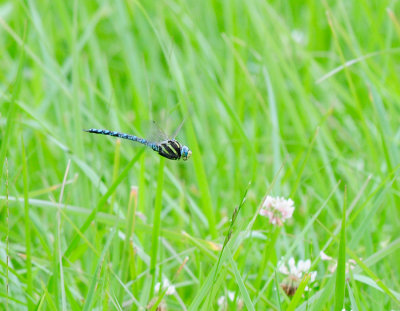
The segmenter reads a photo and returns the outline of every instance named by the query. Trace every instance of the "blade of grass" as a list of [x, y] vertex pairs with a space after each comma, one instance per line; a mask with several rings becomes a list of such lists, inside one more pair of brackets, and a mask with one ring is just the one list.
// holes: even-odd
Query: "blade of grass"
[[129, 290], [128, 286], [124, 283], [112, 269], [109, 269], [109, 270], [111, 274], [117, 281], [119, 285], [123, 288], [125, 292], [133, 303], [135, 304], [138, 309], [139, 310], [143, 309], [143, 304], [142, 306], [139, 302], [133, 295]]
[[108, 237], [101, 254], [99, 259], [97, 265], [92, 281], [90, 285], [88, 293], [85, 300], [85, 303], [82, 309], [84, 311], [91, 310], [92, 308], [93, 301], [95, 298], [94, 294], [97, 287], [99, 281], [99, 277], [103, 264], [104, 258], [114, 237], [115, 233], [115, 229], [112, 229]]
[[[21, 46], [18, 64], [18, 67], [14, 83], [11, 86], [11, 99], [9, 103], [5, 130], [1, 141], [0, 154], [0, 163], [4, 163], [6, 157], [9, 144], [10, 138], [14, 130], [14, 127], [16, 123], [15, 119], [17, 114], [17, 106], [16, 101], [20, 93], [23, 70], [25, 59], [25, 44], [27, 27], [25, 22], [23, 38], [20, 43]], [[0, 25], [4, 26], [5, 22], [0, 16]], [[0, 165], [0, 177], [2, 176], [3, 170], [3, 165]]]
[[389, 244], [384, 248], [379, 250], [364, 260], [364, 264], [367, 266], [371, 266], [376, 263], [394, 253], [400, 248], [400, 238], [398, 238]]
[[[274, 173], [278, 172], [282, 164], [281, 153], [281, 147], [280, 128], [278, 115], [277, 108], [277, 104], [272, 83], [271, 82], [270, 75], [265, 65], [263, 68], [263, 72], [265, 83], [267, 87], [268, 95], [268, 101], [271, 123], [272, 124], [271, 139], [273, 148], [273, 171]], [[277, 175], [277, 179], [274, 185], [274, 193], [278, 193], [281, 185], [281, 175]]]
[[[348, 288], [349, 292], [350, 300], [353, 299], [355, 300], [356, 308], [352, 307], [354, 311], [357, 307], [359, 311], [363, 309], [361, 303], [360, 295], [361, 297], [360, 289], [357, 285], [352, 269], [351, 268], [349, 272], [350, 274], [350, 278], [351, 286], [348, 282]], [[350, 297], [353, 296], [353, 298]]]
[[[128, 277], [129, 273], [128, 264], [128, 259], [131, 257], [127, 254], [130, 254], [130, 247], [131, 239], [133, 235], [135, 222], [135, 214], [137, 206], [137, 187], [132, 187], [131, 189], [129, 201], [128, 205], [127, 224], [125, 233], [125, 237], [124, 246], [122, 254], [121, 275], [121, 279], [124, 283]], [[123, 299], [122, 292], [122, 288], [119, 297]], [[130, 259], [134, 261], [134, 258]]]
[[67, 97], [71, 98], [71, 94], [69, 90], [64, 81], [61, 80], [59, 76], [48, 68], [40, 59], [25, 43], [25, 36], [22, 38], [5, 22], [3, 18], [0, 17], [0, 24], [10, 35], [15, 40], [18, 45], [22, 47], [22, 51], [28, 55], [37, 65], [43, 69], [43, 70], [49, 77], [51, 79], [59, 85], [60, 89], [64, 92]]
[[33, 281], [32, 277], [31, 246], [31, 231], [30, 227], [29, 206], [29, 202], [28, 191], [29, 187], [28, 182], [28, 171], [24, 140], [21, 137], [22, 163], [23, 174], [24, 194], [24, 207], [25, 237], [26, 259], [26, 266], [27, 282], [28, 310], [33, 310], [34, 307], [32, 299], [33, 297]]
[[385, 53], [394, 53], [398, 52], [399, 48], [392, 48], [394, 49], [389, 49], [382, 51], [373, 52], [347, 61], [343, 64], [333, 69], [319, 78], [314, 83], [319, 84], [333, 76], [341, 71], [345, 68], [348, 68], [357, 63], [360, 62], [364, 61], [369, 58]]
[[252, 302], [250, 298], [249, 294], [243, 281], [239, 271], [231, 253], [229, 247], [226, 248], [227, 252], [227, 256], [233, 270], [234, 275], [238, 286], [242, 296], [245, 304], [247, 308], [247, 310], [255, 310]]
[[5, 310], [9, 310], [9, 304], [8, 306], [9, 301], [16, 303], [11, 305], [15, 305], [14, 306], [18, 305], [22, 308], [26, 309], [29, 306], [24, 302], [19, 300], [11, 296], [9, 296], [1, 292], [0, 293], [0, 297], [4, 297], [6, 301]]
[[[67, 258], [69, 257], [76, 248], [85, 231], [86, 231], [91, 223], [96, 217], [98, 212], [103, 206], [107, 201], [109, 197], [110, 197], [117, 187], [128, 174], [131, 168], [137, 161], [141, 155], [144, 150], [142, 148], [132, 160], [128, 163], [124, 169], [115, 181], [99, 201], [96, 207], [91, 211], [86, 220], [79, 230], [75, 234], [75, 235], [64, 254], [63, 259], [65, 262], [65, 264], [68, 264]], [[57, 276], [56, 269], [55, 274], [50, 277], [48, 283], [50, 287], [50, 285], [57, 286], [54, 284], [57, 284], [53, 278]]]
[[[330, 298], [331, 298], [333, 294], [335, 278], [331, 277], [322, 289], [316, 293], [313, 297], [317, 297], [316, 301], [311, 305], [311, 309], [312, 311], [316, 311], [323, 310], [327, 305], [331, 305], [333, 304], [328, 302]], [[299, 311], [302, 310], [308, 310], [308, 304], [309, 303], [305, 302], [298, 308]]]
[[[211, 306], [214, 304], [212, 303], [216, 301], [216, 291], [212, 292], [208, 291], [208, 295], [205, 297], [204, 302], [201, 307], [200, 309], [195, 310], [206, 311], [210, 310], [210, 304]], [[217, 278], [213, 284], [212, 284], [214, 288], [221, 288], [223, 284], [226, 280], [227, 275], [227, 271], [226, 266], [224, 267], [220, 267], [220, 273], [219, 273]]]
[[336, 273], [335, 294], [335, 305], [334, 310], [339, 311], [343, 309], [345, 292], [345, 281], [346, 259], [346, 212], [347, 192], [347, 188], [345, 185], [344, 195], [341, 230], [339, 247], [339, 251], [337, 265]]
[[354, 311], [358, 311], [359, 309], [355, 298], [349, 283], [347, 283], [347, 288], [349, 295], [349, 297], [352, 309], [351, 307], [351, 309]]
[[295, 239], [291, 246], [284, 257], [285, 260], [301, 242], [304, 238], [305, 235], [311, 227], [325, 207], [327, 206], [331, 198], [334, 194], [338, 187], [339, 187], [340, 181], [335, 185], [335, 186], [331, 192], [318, 210], [313, 215], [309, 221], [307, 223], [303, 229], [300, 234], [297, 234]]
[[152, 297], [154, 293], [154, 289], [156, 277], [156, 266], [158, 254], [158, 248], [160, 231], [161, 219], [162, 202], [162, 198], [164, 179], [164, 171], [165, 159], [161, 156], [159, 166], [157, 177], [157, 187], [154, 207], [153, 226], [152, 238], [151, 251], [150, 274], [152, 275], [152, 281], [150, 291], [150, 297]]
[[[200, 306], [206, 297], [210, 296], [213, 297], [209, 294], [211, 289], [214, 284], [220, 284], [220, 283], [226, 276], [226, 270], [222, 273], [221, 271], [217, 278], [218, 279], [214, 279], [214, 275], [216, 272], [217, 265], [215, 264], [212, 269], [208, 270], [210, 272], [209, 273], [205, 279], [204, 279], [200, 288], [196, 294], [189, 307], [188, 306], [188, 311], [195, 311], [200, 310]], [[205, 300], [204, 305], [205, 310], [210, 310], [208, 306], [210, 306], [206, 298], [206, 302]], [[225, 252], [222, 256], [221, 260], [225, 260], [226, 254]]]
[[[159, 306], [168, 289], [168, 287], [164, 288], [161, 292], [161, 286], [160, 289], [161, 293], [160, 293], [158, 298], [156, 302], [154, 304], [151, 309], [151, 311], [155, 311], [158, 310], [158, 306]], [[174, 283], [180, 274], [182, 270], [185, 266], [188, 260], [188, 257], [186, 257], [181, 264], [176, 272], [172, 280], [171, 281], [172, 285]], [[183, 309], [186, 310], [186, 309], [187, 308]]]
[[[64, 205], [56, 203], [43, 200], [29, 199], [29, 204], [33, 206], [47, 210], [56, 210], [59, 208], [61, 208], [64, 217], [68, 217], [67, 216], [66, 212], [76, 215], [83, 216], [87, 216], [92, 212], [87, 209], [81, 207], [68, 205]], [[117, 227], [125, 229], [127, 224], [126, 220], [114, 215], [110, 215], [106, 213], [100, 212], [96, 214], [96, 221], [109, 226], [113, 226], [117, 223]], [[170, 238], [178, 241], [182, 241], [182, 238], [189, 238], [185, 233], [178, 233], [171, 229], [167, 229], [161, 228], [162, 233]], [[85, 237], [83, 233], [79, 231], [79, 227], [75, 225], [71, 219], [67, 219], [74, 229], [89, 246], [94, 252], [95, 250], [89, 243], [89, 242]], [[152, 232], [152, 226], [146, 224], [138, 223], [135, 226], [139, 229], [136, 231]], [[9, 201], [19, 202], [24, 203], [23, 198], [9, 197]], [[208, 245], [208, 249], [214, 249], [206, 242], [202, 242]], [[0, 196], [0, 199], [5, 200], [7, 196]], [[211, 254], [210, 258], [217, 258], [214, 256], [210, 253]], [[207, 249], [202, 244], [203, 250]]]
[[193, 160], [193, 164], [197, 178], [201, 194], [202, 206], [204, 212], [208, 220], [209, 229], [212, 237], [215, 238], [218, 236], [215, 217], [215, 212], [213, 207], [211, 195], [207, 176], [205, 170], [204, 166], [204, 162], [202, 158], [200, 148], [191, 122], [187, 122], [187, 126], [185, 127], [187, 131], [188, 138], [191, 143], [191, 147], [193, 154], [192, 158]]
[[[60, 279], [61, 301], [62, 311], [68, 310], [67, 309], [66, 295], [65, 290], [64, 275], [62, 255], [61, 244], [61, 215], [62, 211], [60, 207], [59, 208], [57, 214], [56, 238], [57, 243], [56, 246], [57, 254], [59, 269]], [[62, 200], [63, 202], [63, 198], [65, 187], [65, 185], [67, 178], [70, 166], [71, 161], [69, 160], [66, 168], [62, 185], [60, 193], [59, 202], [59, 206], [61, 206]]]
[[6, 273], [5, 277], [6, 281], [6, 310], [8, 311], [9, 295], [9, 260], [10, 256], [9, 251], [9, 234], [10, 230], [9, 223], [9, 199], [8, 201], [9, 193], [9, 189], [8, 164], [8, 160], [6, 156], [4, 164], [5, 170], [5, 185], [6, 199], [5, 197], [6, 203], [6, 235], [5, 239], [6, 245]]
[[81, 311], [81, 305], [76, 301], [78, 300], [71, 291], [67, 285], [65, 288], [67, 300], [68, 300], [70, 308], [69, 310], [74, 311]]
[[354, 278], [354, 279], [371, 287], [387, 294], [398, 304], [400, 304], [400, 293], [394, 291], [390, 289], [385, 286], [381, 286], [383, 285], [382, 281], [376, 278], [376, 275], [374, 280], [373, 276], [370, 277], [362, 275], [356, 274], [355, 273]]
[[383, 283], [376, 274], [363, 263], [353, 251], [348, 248], [347, 247], [347, 251], [352, 258], [353, 259], [354, 259], [361, 268], [369, 277], [364, 277], [371, 280], [376, 286], [376, 288], [379, 288], [395, 301], [396, 301], [397, 304], [400, 304], [400, 294], [396, 294]]
[[[356, 261], [357, 265], [372, 279], [370, 280], [377, 280], [375, 281], [377, 282], [373, 281], [375, 285], [373, 287], [378, 289], [385, 293], [394, 300], [398, 303], [400, 303], [400, 295], [397, 295], [384, 284], [371, 269], [369, 269], [367, 265], [361, 260], [353, 250], [346, 246], [346, 251], [354, 261]], [[326, 229], [324, 229], [328, 231], [331, 236], [330, 240], [331, 239], [340, 244], [340, 240], [336, 237], [335, 233], [329, 232], [330, 231]], [[357, 275], [354, 276], [357, 277]]]
[[255, 288], [260, 288], [262, 280], [262, 278], [267, 267], [268, 262], [272, 252], [274, 251], [274, 247], [280, 233], [280, 228], [274, 228], [274, 230], [272, 234], [272, 237], [266, 241], [265, 240], [265, 245], [262, 260], [259, 269], [257, 277], [255, 283]]
[[289, 305], [286, 310], [287, 311], [294, 311], [299, 303], [302, 296], [310, 279], [310, 274], [305, 274], [300, 283]]
[[282, 308], [280, 294], [280, 286], [279, 284], [277, 274], [275, 269], [274, 273], [275, 289], [275, 296], [277, 303], [279, 307], [279, 310], [282, 311]]
[[[222, 255], [230, 240], [233, 232], [233, 227], [240, 211], [245, 202], [247, 193], [250, 186], [250, 181], [242, 197], [242, 199], [240, 203], [237, 208], [234, 209], [230, 223], [230, 225], [223, 244], [220, 254], [218, 258], [217, 264], [214, 276], [214, 281], [216, 278], [216, 274], [218, 271], [219, 266], [221, 261]], [[213, 287], [212, 285], [210, 297], [213, 297]], [[209, 303], [211, 303], [211, 299], [210, 298]], [[213, 282], [213, 286], [214, 284], [216, 282]], [[210, 306], [211, 305], [207, 306], [210, 307]]]
[[[115, 150], [114, 159], [113, 163], [114, 163], [112, 176], [112, 180], [113, 182], [117, 179], [118, 175], [120, 160], [120, 152], [121, 140], [119, 139], [117, 139], [115, 143]], [[109, 208], [109, 214], [112, 214], [113, 210], [113, 208], [116, 196], [115, 193], [115, 191], [111, 197], [111, 200]]]
[[[126, 166], [122, 172], [99, 201], [97, 205], [91, 212], [80, 229], [80, 233], [84, 233], [88, 228], [91, 223], [95, 218], [98, 212], [103, 206], [107, 201], [109, 197], [113, 194], [117, 187], [122, 181], [122, 180], [128, 176], [130, 170], [140, 157], [144, 150], [145, 149], [141, 149], [136, 155]], [[76, 233], [70, 244], [65, 252], [63, 257], [67, 258], [72, 252], [76, 247], [80, 239], [80, 235]]]
[[328, 19], [328, 23], [330, 27], [333, 36], [333, 40], [336, 49], [339, 54], [341, 62], [344, 67], [344, 72], [350, 91], [352, 98], [355, 103], [355, 107], [361, 122], [361, 127], [368, 146], [370, 154], [375, 161], [377, 160], [376, 149], [372, 142], [370, 131], [369, 132], [360, 99], [360, 94], [356, 90], [354, 80], [350, 73], [350, 70], [345, 66], [346, 62], [339, 36], [336, 29], [337, 25], [337, 20], [335, 16], [333, 16], [331, 10], [327, 9], [326, 14]]
[[311, 154], [312, 148], [313, 150], [314, 143], [319, 132], [319, 127], [317, 127], [312, 138], [311, 139], [307, 149], [307, 152], [303, 161], [300, 167], [298, 172], [296, 172], [297, 178], [293, 186], [292, 185], [292, 190], [289, 196], [290, 197], [292, 198], [296, 192], [301, 180], [302, 175], [304, 171], [306, 164], [307, 164]]

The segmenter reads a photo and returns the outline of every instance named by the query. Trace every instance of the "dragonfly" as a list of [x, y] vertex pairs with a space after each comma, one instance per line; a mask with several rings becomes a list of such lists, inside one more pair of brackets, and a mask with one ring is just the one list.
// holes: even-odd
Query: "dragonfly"
[[[137, 142], [150, 148], [161, 156], [171, 160], [177, 160], [182, 159], [185, 161], [189, 159], [192, 153], [192, 151], [185, 145], [183, 145], [176, 140], [175, 138], [179, 131], [183, 123], [183, 121], [170, 139], [162, 130], [157, 127], [158, 136], [162, 139], [158, 141], [154, 141], [139, 137], [138, 136], [124, 133], [102, 129], [98, 129], [92, 128], [83, 131], [91, 133], [111, 136], [133, 141]], [[155, 125], [155, 122], [152, 123]]]

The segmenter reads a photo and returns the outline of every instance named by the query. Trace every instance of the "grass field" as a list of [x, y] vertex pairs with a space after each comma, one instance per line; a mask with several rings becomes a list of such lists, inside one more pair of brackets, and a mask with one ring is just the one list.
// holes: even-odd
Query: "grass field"
[[[400, 310], [400, 1], [353, 1], [191, 1], [169, 0], [152, 1], [120, 0], [112, 1], [2, 0], [0, 6], [0, 310], [376, 310]], [[193, 156], [187, 161], [170, 161], [133, 142], [87, 133], [81, 129], [100, 128], [146, 136], [151, 119], [169, 134], [185, 119], [177, 140], [191, 148]], [[283, 220], [279, 206], [291, 198], [295, 210]], [[268, 207], [278, 219], [278, 225], [270, 222]]]

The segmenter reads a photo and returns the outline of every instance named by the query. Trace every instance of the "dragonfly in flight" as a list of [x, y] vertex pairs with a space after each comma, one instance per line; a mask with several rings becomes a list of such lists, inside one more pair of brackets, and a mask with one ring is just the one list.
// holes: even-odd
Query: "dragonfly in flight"
[[101, 129], [96, 129], [92, 128], [83, 131], [87, 132], [97, 134], [107, 135], [137, 142], [151, 148], [152, 150], [156, 152], [161, 156], [171, 160], [178, 160], [182, 158], [185, 161], [191, 156], [192, 152], [188, 147], [178, 142], [175, 138], [181, 127], [183, 123], [182, 123], [175, 132], [171, 139], [160, 129], [158, 127], [158, 136], [162, 138], [157, 142], [145, 139], [137, 136], [119, 132]]

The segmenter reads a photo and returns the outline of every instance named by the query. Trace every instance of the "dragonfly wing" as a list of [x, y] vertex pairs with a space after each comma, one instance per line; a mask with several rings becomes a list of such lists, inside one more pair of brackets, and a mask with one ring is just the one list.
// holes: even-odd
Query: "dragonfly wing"
[[150, 129], [148, 132], [148, 136], [145, 138], [152, 142], [157, 143], [167, 140], [168, 140], [168, 136], [158, 125], [155, 121], [151, 121], [151, 124], [149, 125]]
[[170, 138], [172, 139], [176, 139], [175, 138], [179, 133], [186, 119], [187, 118], [185, 118], [178, 127]]

